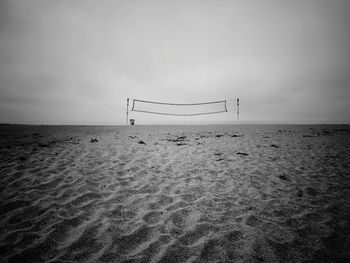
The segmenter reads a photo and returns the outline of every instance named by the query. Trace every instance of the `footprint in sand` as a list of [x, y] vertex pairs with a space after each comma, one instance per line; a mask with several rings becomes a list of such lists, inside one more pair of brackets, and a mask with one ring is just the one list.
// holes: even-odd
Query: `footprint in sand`
[[230, 232], [225, 235], [225, 237], [229, 242], [233, 243], [238, 241], [242, 239], [243, 237], [243, 235], [241, 231], [238, 230], [234, 230]]
[[143, 216], [143, 220], [150, 225], [152, 225], [157, 224], [160, 220], [162, 216], [163, 212], [161, 211], [152, 211], [150, 212], [149, 212]]
[[193, 230], [189, 231], [183, 235], [180, 239], [180, 242], [184, 245], [190, 245], [194, 243], [203, 237], [207, 236], [210, 232], [210, 231], [215, 229], [216, 228], [211, 225], [207, 224], [202, 224], [195, 226]]
[[203, 248], [199, 257], [200, 262], [223, 262], [228, 259], [227, 254], [227, 253], [222, 243], [223, 242], [218, 239], [209, 239], [205, 244]]
[[307, 187], [306, 189], [306, 193], [310, 196], [316, 197], [314, 196], [318, 195], [318, 191], [315, 189], [311, 187]]
[[183, 208], [187, 206], [187, 203], [183, 201], [180, 201], [176, 203], [171, 205], [166, 208], [167, 211], [172, 211], [176, 210], [180, 208]]
[[118, 249], [118, 253], [125, 253], [129, 251], [135, 250], [138, 246], [142, 246], [143, 244], [148, 242], [152, 237], [154, 232], [154, 228], [143, 225], [131, 233], [120, 238], [114, 241], [114, 246], [115, 244]]
[[185, 194], [181, 195], [181, 198], [184, 200], [188, 202], [192, 202], [198, 199], [198, 197], [197, 197], [193, 194]]
[[162, 206], [166, 206], [172, 203], [173, 201], [173, 197], [162, 194], [161, 194], [158, 199], [158, 203]]
[[255, 227], [261, 224], [263, 222], [255, 216], [254, 215], [250, 215], [246, 220], [245, 224], [251, 226], [251, 227]]

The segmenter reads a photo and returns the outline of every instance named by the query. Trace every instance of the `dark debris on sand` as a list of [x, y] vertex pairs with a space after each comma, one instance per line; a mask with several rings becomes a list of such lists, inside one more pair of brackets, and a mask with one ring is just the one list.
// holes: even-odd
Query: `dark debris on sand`
[[250, 154], [242, 152], [237, 152], [237, 155], [248, 156]]
[[238, 135], [236, 134], [231, 134], [233, 135], [228, 135], [233, 138], [243, 137], [245, 135], [243, 134]]
[[286, 174], [283, 173], [283, 174], [278, 175], [278, 177], [282, 180], [288, 181], [289, 179]]
[[220, 158], [216, 159], [216, 163], [217, 162], [221, 161], [226, 160], [222, 157], [223, 153], [218, 152], [213, 154], [218, 157]]
[[[175, 138], [168, 138], [162, 139], [162, 140], [175, 143], [178, 146], [183, 146], [188, 145], [189, 140], [187, 136], [183, 135], [181, 136], [175, 136]], [[244, 135], [232, 134], [228, 134], [224, 133], [226, 134], [211, 134], [212, 137], [219, 138], [226, 136], [234, 138], [241, 137], [245, 136]], [[199, 142], [199, 140], [205, 138], [209, 138], [210, 136], [210, 133], [209, 133], [205, 135], [203, 134], [195, 134], [200, 137], [195, 137], [194, 140], [197, 141], [196, 145], [201, 145], [205, 143], [201, 142]], [[127, 136], [131, 139], [136, 139], [137, 137], [138, 136], [129, 135], [131, 136]], [[144, 141], [140, 140], [137, 142], [140, 144], [146, 144]], [[246, 153], [236, 153], [239, 155], [249, 155]], [[154, 143], [154, 145], [159, 145], [159, 143]], [[170, 135], [169, 133], [165, 135]]]
[[181, 137], [177, 137], [176, 139], [166, 139], [167, 141], [179, 143], [177, 142], [183, 142], [186, 138], [186, 136], [179, 136]]
[[180, 136], [174, 139], [171, 139], [167, 138], [166, 141], [172, 142], [176, 143], [177, 146], [182, 146], [187, 145], [188, 140], [186, 140], [187, 136]]

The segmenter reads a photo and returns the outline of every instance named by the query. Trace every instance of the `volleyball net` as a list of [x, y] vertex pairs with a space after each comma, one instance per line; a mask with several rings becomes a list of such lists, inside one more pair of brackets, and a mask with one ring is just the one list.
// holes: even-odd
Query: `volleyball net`
[[212, 114], [227, 112], [226, 104], [226, 100], [206, 102], [194, 103], [170, 103], [150, 101], [135, 99], [133, 99], [131, 111], [138, 112], [148, 113], [153, 114], [167, 115], [178, 116], [192, 116]]

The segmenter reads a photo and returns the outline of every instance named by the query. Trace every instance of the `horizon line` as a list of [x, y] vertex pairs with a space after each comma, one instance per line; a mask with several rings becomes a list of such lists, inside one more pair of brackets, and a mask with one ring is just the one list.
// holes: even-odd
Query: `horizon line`
[[284, 122], [262, 121], [237, 121], [235, 122], [221, 122], [199, 123], [201, 122], [195, 123], [142, 123], [133, 125], [125, 124], [82, 124], [84, 123], [78, 124], [58, 124], [60, 123], [54, 124], [49, 124], [41, 123], [43, 124], [25, 123], [0, 123], [0, 126], [7, 126], [5, 125], [12, 126], [10, 125], [17, 126], [146, 126], [155, 125], [153, 126], [172, 125], [194, 126], [207, 125], [350, 125], [350, 123], [340, 122], [333, 122], [335, 123], [327, 122]]

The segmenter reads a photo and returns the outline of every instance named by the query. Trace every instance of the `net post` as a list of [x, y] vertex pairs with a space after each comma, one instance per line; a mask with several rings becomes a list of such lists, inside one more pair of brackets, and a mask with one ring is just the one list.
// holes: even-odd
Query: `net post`
[[128, 125], [128, 121], [129, 107], [129, 98], [127, 98], [127, 104], [126, 117], [126, 125]]
[[239, 122], [239, 98], [237, 98], [237, 122]]

